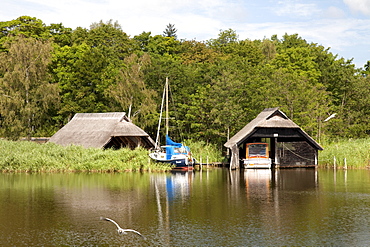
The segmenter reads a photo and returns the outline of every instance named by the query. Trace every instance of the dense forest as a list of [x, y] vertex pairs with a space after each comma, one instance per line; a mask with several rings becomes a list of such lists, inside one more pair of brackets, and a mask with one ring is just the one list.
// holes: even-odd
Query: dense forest
[[[240, 40], [234, 29], [223, 30], [213, 39], [202, 41], [178, 39], [174, 25], [169, 24], [161, 35], [153, 35], [149, 32], [143, 32], [133, 37], [128, 36], [118, 23], [112, 21], [93, 23], [89, 29], [79, 27], [73, 30], [60, 24], [47, 25], [37, 18], [24, 16], [13, 20], [0, 22], [0, 136], [12, 140], [34, 136], [51, 136], [78, 112], [127, 112], [135, 123], [154, 137], [157, 127], [165, 77], [169, 78], [173, 101], [170, 113], [171, 134], [174, 139], [192, 139], [221, 145], [265, 108], [278, 107], [310, 135], [318, 140], [325, 138], [341, 137], [362, 138], [370, 135], [370, 62], [362, 68], [356, 68], [352, 62], [331, 53], [330, 49], [315, 43], [310, 43], [296, 34], [287, 34], [280, 38], [275, 36], [261, 40]], [[325, 121], [334, 112], [336, 117]]]

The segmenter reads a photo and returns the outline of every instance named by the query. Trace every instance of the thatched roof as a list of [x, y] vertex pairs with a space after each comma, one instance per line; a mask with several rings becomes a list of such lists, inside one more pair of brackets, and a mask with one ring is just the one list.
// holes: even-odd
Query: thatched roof
[[99, 148], [116, 147], [116, 148], [128, 146], [132, 148], [136, 146], [143, 146], [147, 148], [154, 147], [154, 143], [147, 133], [133, 123], [126, 117], [124, 112], [112, 112], [110, 113], [78, 113], [72, 118], [73, 119], [51, 137], [49, 141], [65, 146], [71, 144], [84, 146], [85, 148], [92, 147]]
[[225, 147], [230, 148], [235, 145], [239, 145], [245, 140], [253, 134], [256, 129], [261, 128], [285, 128], [296, 129], [301, 135], [303, 137], [312, 145], [316, 147], [317, 149], [322, 150], [323, 148], [313, 139], [296, 124], [291, 120], [278, 108], [267, 108], [262, 111], [257, 117], [250, 122], [224, 144]]

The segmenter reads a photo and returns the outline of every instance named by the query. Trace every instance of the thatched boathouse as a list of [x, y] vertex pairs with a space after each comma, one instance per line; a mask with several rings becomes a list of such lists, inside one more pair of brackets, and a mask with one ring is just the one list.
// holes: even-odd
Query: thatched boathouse
[[115, 148], [128, 147], [132, 149], [140, 146], [148, 149], [154, 147], [154, 142], [146, 132], [131, 122], [124, 112], [112, 112], [110, 113], [78, 113], [62, 128], [51, 137], [49, 141], [58, 144], [65, 146], [73, 144], [74, 145], [80, 145], [87, 148], [91, 147], [98, 148]]
[[260, 113], [260, 114], [237, 133], [224, 144], [224, 146], [231, 150], [230, 165], [231, 169], [239, 168], [241, 159], [245, 158], [246, 152], [245, 148], [247, 143], [261, 142], [265, 142], [269, 144], [270, 156], [275, 167], [283, 168], [304, 167], [315, 167], [318, 163], [318, 150], [323, 150], [323, 148], [312, 138], [296, 124], [291, 120], [278, 108], [267, 108]]

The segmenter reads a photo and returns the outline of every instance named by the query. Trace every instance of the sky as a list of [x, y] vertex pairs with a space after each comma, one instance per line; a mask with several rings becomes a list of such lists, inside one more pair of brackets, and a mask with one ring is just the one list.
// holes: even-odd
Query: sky
[[176, 25], [178, 39], [203, 41], [218, 37], [221, 30], [233, 29], [241, 40], [249, 39], [251, 40], [269, 38], [273, 35], [278, 35], [279, 39], [285, 34], [297, 34], [306, 41], [316, 43], [330, 49], [330, 52], [346, 59], [353, 59], [353, 63], [360, 68], [370, 59], [370, 0], [1, 0], [0, 9], [0, 21], [10, 21], [24, 15], [38, 18], [48, 25], [52, 23], [62, 23], [64, 27], [74, 28], [79, 27], [89, 28], [92, 23], [111, 20], [120, 24], [123, 31], [132, 37], [143, 32], [150, 32], [154, 35], [162, 34], [169, 23]]

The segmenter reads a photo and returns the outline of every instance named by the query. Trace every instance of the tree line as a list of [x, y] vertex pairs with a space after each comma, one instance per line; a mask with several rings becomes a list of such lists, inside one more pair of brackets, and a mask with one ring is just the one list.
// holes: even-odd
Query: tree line
[[[362, 68], [356, 68], [352, 61], [340, 57], [321, 45], [308, 42], [297, 34], [286, 34], [280, 38], [276, 35], [262, 40], [240, 40], [234, 29], [221, 30], [216, 38], [204, 41], [178, 39], [174, 25], [170, 23], [162, 35], [153, 35], [149, 31], [130, 37], [122, 29], [119, 23], [111, 21], [94, 23], [88, 28], [79, 27], [73, 30], [60, 24], [47, 25], [35, 17], [22, 16], [14, 20], [0, 22], [0, 136], [14, 140], [24, 137], [39, 136], [51, 136], [78, 112], [105, 112], [124, 111], [129, 114], [133, 122], [154, 137], [156, 132], [165, 77], [169, 77], [172, 99], [170, 114], [171, 135], [174, 139], [187, 138], [221, 145], [265, 108], [278, 107], [310, 135], [319, 140], [324, 137], [349, 137], [353, 138], [368, 137], [370, 133], [370, 87], [369, 80], [370, 62]], [[325, 121], [334, 112], [336, 117]]]

